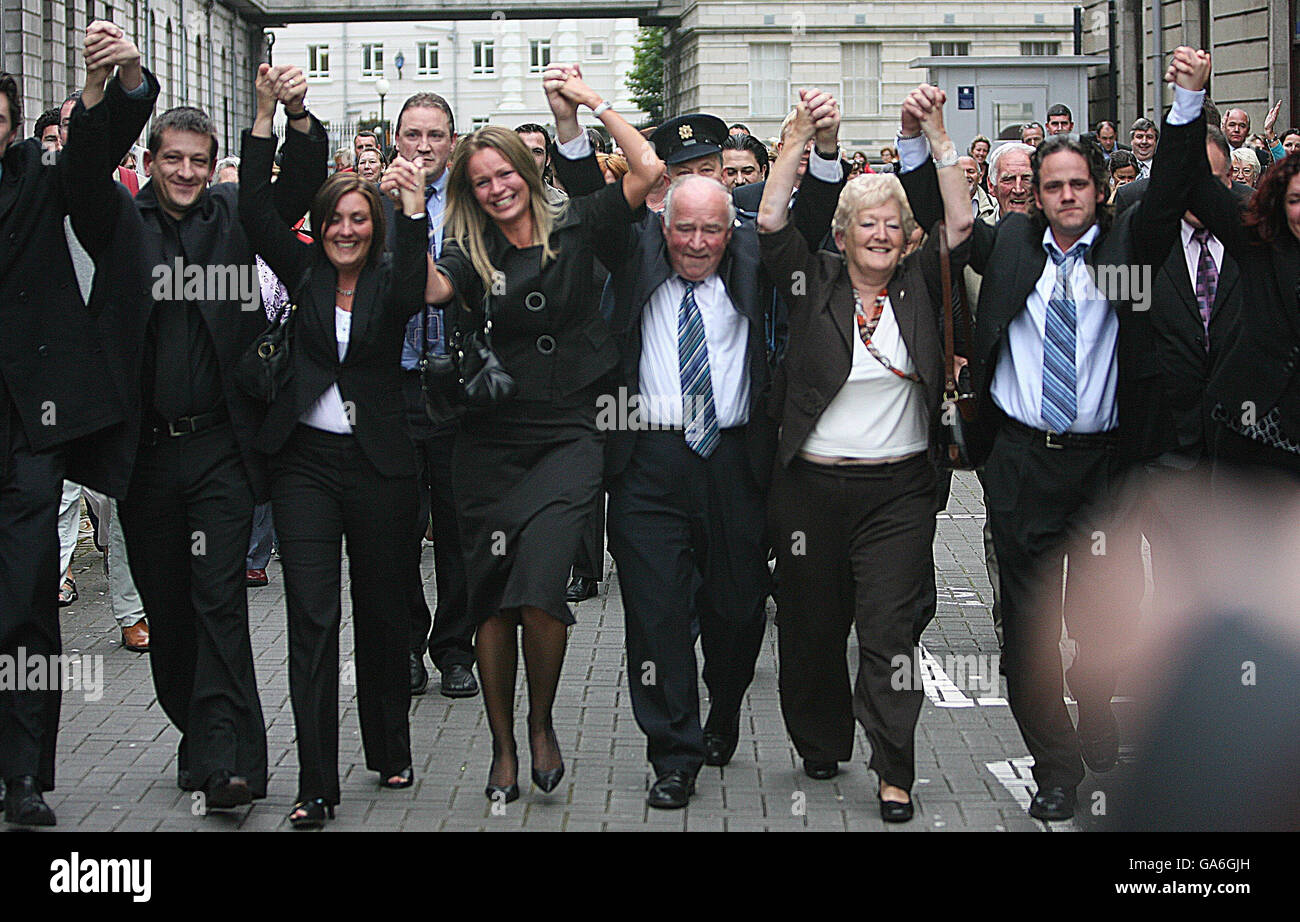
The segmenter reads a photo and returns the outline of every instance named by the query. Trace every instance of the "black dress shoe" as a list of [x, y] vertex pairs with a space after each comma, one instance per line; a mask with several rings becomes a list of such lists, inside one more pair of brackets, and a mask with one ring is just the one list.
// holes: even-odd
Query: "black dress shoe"
[[5, 783], [4, 812], [6, 822], [14, 825], [27, 826], [56, 826], [56, 819], [52, 809], [44, 802], [40, 786], [34, 776], [30, 775], [7, 779]]
[[446, 697], [453, 698], [466, 698], [476, 696], [479, 692], [479, 686], [470, 668], [459, 664], [452, 664], [441, 672], [441, 694]]
[[684, 770], [677, 769], [659, 776], [650, 789], [647, 799], [648, 806], [658, 809], [678, 809], [686, 806], [695, 790], [695, 779]]
[[245, 779], [223, 770], [213, 774], [204, 786], [205, 804], [207, 810], [232, 809], [250, 804], [252, 800], [251, 792]]
[[901, 823], [910, 821], [914, 815], [914, 805], [910, 800], [906, 803], [885, 800], [878, 795], [878, 801], [882, 820], [887, 823]]
[[1037, 819], [1049, 821], [1061, 821], [1070, 819], [1074, 816], [1076, 804], [1076, 794], [1074, 790], [1061, 787], [1039, 788], [1033, 797], [1029, 809], [1029, 814]]
[[705, 758], [705, 765], [720, 767], [729, 763], [738, 745], [738, 733], [731, 735], [727, 735], [706, 730], [704, 734]]
[[[385, 775], [381, 775], [380, 786], [391, 789], [402, 789], [411, 787], [414, 782], [413, 768], [409, 766], [404, 769], [390, 776]], [[394, 777], [401, 780], [395, 782], [389, 780]]]
[[1086, 714], [1081, 707], [1079, 714], [1079, 724], [1077, 735], [1081, 757], [1089, 769], [1096, 773], [1107, 773], [1118, 765], [1119, 737], [1118, 726], [1112, 709], [1108, 702], [1103, 710]]
[[508, 804], [518, 800], [520, 793], [517, 782], [509, 785], [496, 785], [489, 783], [485, 789], [485, 795], [490, 801]]
[[597, 596], [599, 591], [599, 581], [584, 577], [574, 576], [568, 586], [566, 592], [566, 602], [577, 603]]
[[409, 674], [410, 692], [412, 696], [419, 696], [425, 693], [429, 679], [429, 675], [423, 661], [423, 654], [412, 652], [409, 656]]
[[804, 759], [803, 764], [803, 770], [808, 777], [817, 780], [828, 780], [839, 774], [838, 762], [832, 761], [820, 762]]

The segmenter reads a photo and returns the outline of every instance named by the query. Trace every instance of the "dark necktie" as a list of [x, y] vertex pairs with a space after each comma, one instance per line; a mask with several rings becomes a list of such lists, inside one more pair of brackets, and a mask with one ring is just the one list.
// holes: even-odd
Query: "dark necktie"
[[685, 280], [685, 292], [679, 307], [679, 360], [683, 405], [683, 423], [687, 445], [703, 457], [708, 458], [717, 446], [720, 436], [711, 382], [707, 342], [702, 317], [695, 299], [693, 282]]
[[1199, 228], [1193, 231], [1192, 239], [1200, 245], [1196, 274], [1196, 295], [1205, 332], [1204, 344], [1207, 353], [1209, 349], [1209, 327], [1213, 305], [1216, 297], [1219, 271], [1215, 264], [1209, 248], [1210, 232], [1204, 228]]

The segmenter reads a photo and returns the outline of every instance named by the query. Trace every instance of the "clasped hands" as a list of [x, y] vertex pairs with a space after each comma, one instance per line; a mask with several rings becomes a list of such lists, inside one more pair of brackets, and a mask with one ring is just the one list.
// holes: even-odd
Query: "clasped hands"
[[284, 105], [286, 113], [297, 114], [303, 110], [308, 84], [301, 68], [292, 65], [276, 66], [263, 63], [259, 65], [255, 84], [258, 112], [263, 115], [273, 115], [277, 102]]

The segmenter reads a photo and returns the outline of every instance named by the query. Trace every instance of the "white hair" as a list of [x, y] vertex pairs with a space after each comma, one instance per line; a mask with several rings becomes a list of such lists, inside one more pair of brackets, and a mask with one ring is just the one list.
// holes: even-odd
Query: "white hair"
[[671, 224], [672, 205], [675, 194], [686, 185], [696, 182], [705, 182], [710, 184], [724, 195], [727, 207], [727, 226], [734, 225], [736, 218], [736, 208], [730, 193], [722, 182], [712, 177], [692, 173], [681, 175], [671, 183], [665, 195], [664, 200], [663, 220], [665, 225]]
[[1243, 147], [1232, 150], [1232, 160], [1236, 161], [1240, 161], [1250, 167], [1257, 176], [1261, 171], [1259, 158], [1256, 151], [1244, 146]]
[[1019, 151], [1030, 157], [1035, 153], [1035, 147], [1018, 141], [1010, 141], [998, 146], [987, 158], [988, 168], [988, 174], [991, 180], [996, 183], [998, 178], [998, 164], [1001, 158], [1008, 152]]

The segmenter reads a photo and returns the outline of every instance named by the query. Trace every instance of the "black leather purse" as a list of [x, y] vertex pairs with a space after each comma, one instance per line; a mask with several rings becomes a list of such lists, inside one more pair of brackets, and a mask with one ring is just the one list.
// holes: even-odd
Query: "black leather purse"
[[[945, 224], [941, 221], [938, 226], [940, 263], [942, 284], [945, 381], [943, 397], [940, 405], [938, 431], [939, 451], [936, 463], [940, 469], [955, 470], [972, 470], [965, 430], [976, 419], [976, 399], [969, 382], [969, 367], [963, 367], [959, 376], [953, 376], [954, 354], [953, 280]], [[971, 343], [969, 324], [970, 313], [968, 309], [963, 312], [967, 326], [966, 342]], [[964, 289], [959, 287], [956, 293], [958, 298], [964, 298]]]
[[421, 381], [427, 414], [434, 423], [442, 423], [458, 417], [471, 409], [484, 409], [504, 402], [513, 397], [517, 389], [516, 383], [494, 352], [491, 339], [492, 322], [490, 293], [485, 293], [483, 302], [484, 322], [481, 328], [463, 337], [458, 322], [450, 336], [447, 355], [428, 355], [425, 323], [421, 323]]
[[268, 328], [245, 350], [234, 371], [236, 385], [246, 394], [269, 405], [281, 393], [291, 377], [290, 355], [292, 338], [292, 321], [297, 305], [291, 302], [284, 306], [270, 322]]

